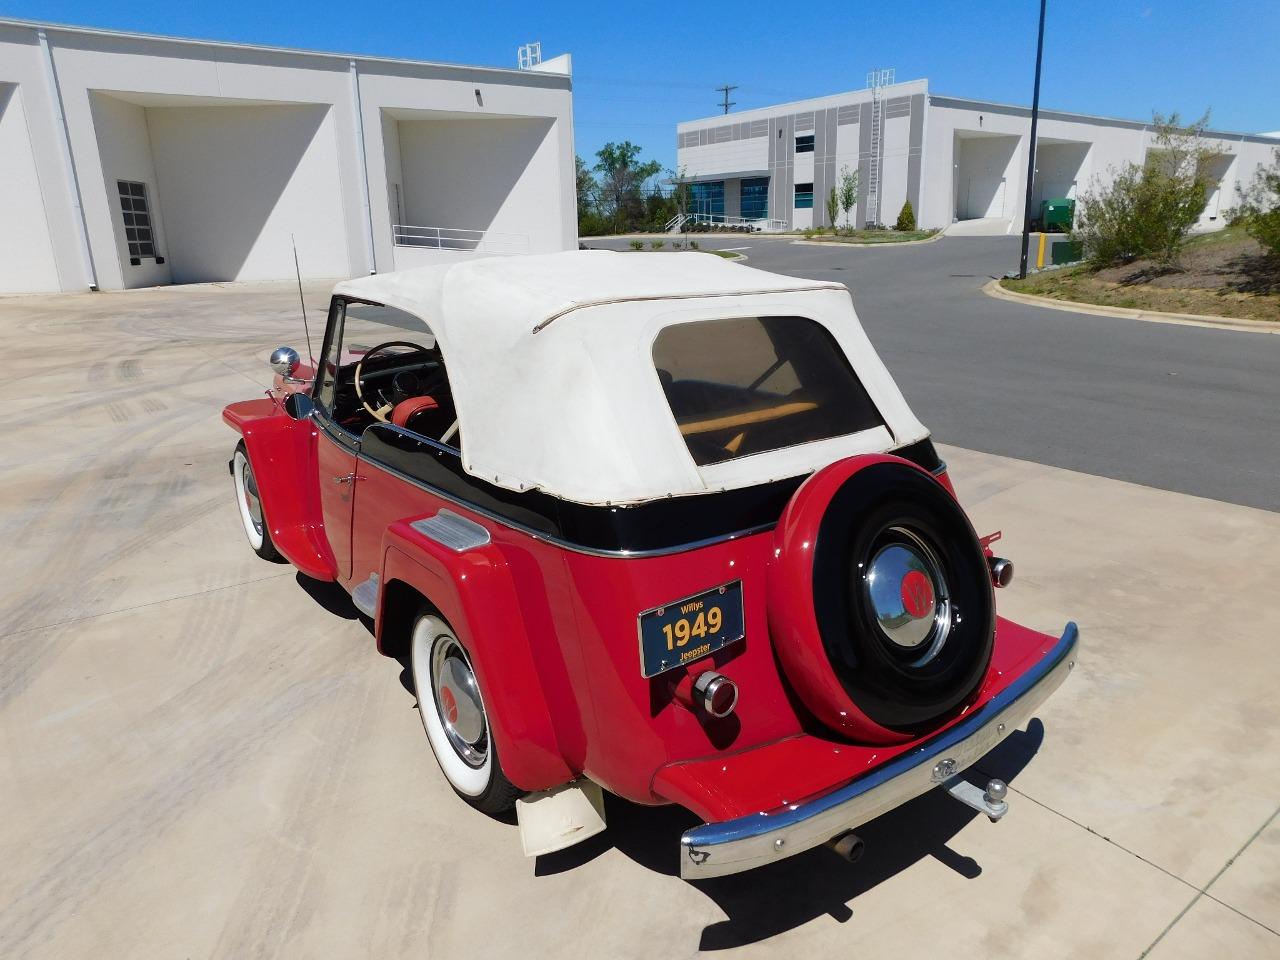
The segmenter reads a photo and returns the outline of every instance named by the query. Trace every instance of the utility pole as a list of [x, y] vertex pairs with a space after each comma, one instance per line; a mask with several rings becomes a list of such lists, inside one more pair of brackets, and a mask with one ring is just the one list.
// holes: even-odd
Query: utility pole
[[1046, 4], [1046, 0], [1040, 0], [1040, 10], [1031, 119], [1030, 138], [1028, 156], [1028, 168], [1024, 214], [1024, 224], [1022, 233], [1019, 278], [1024, 280], [1027, 275], [1028, 252], [1034, 178], [1041, 72]]
[[732, 106], [737, 104], [729, 100], [729, 93], [734, 89], [738, 89], [737, 85], [723, 85], [715, 89], [723, 93], [723, 100], [722, 105], [724, 114], [727, 114]]

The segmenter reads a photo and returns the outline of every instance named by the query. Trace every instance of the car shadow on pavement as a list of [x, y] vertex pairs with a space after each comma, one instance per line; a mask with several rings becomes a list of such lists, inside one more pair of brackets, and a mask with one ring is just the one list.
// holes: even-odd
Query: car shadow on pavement
[[318, 581], [297, 572], [295, 579], [302, 590], [327, 612], [344, 620], [361, 622], [372, 636], [374, 632], [374, 624], [372, 619], [357, 609], [345, 589], [335, 582]]
[[[699, 949], [707, 951], [733, 948], [766, 940], [827, 914], [844, 923], [854, 915], [851, 901], [929, 855], [969, 880], [982, 873], [981, 864], [948, 846], [948, 842], [979, 814], [936, 788], [856, 829], [865, 844], [865, 854], [853, 865], [822, 847], [746, 873], [690, 883], [722, 908], [727, 918], [703, 929]], [[700, 821], [680, 806], [642, 807], [606, 794], [607, 831], [560, 853], [538, 857], [534, 873], [539, 876], [571, 870], [614, 848], [650, 870], [676, 877], [679, 872], [679, 835]], [[1033, 718], [1026, 731], [1015, 732], [970, 769], [969, 779], [980, 784], [993, 777], [1012, 782], [1037, 752], [1044, 736], [1043, 723]]]

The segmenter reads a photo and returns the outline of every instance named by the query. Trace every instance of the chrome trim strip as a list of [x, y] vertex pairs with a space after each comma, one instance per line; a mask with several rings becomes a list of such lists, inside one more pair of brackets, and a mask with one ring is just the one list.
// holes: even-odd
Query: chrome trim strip
[[458, 553], [488, 544], [491, 539], [489, 531], [481, 525], [445, 508], [441, 508], [435, 515], [411, 523], [410, 527], [424, 536]]
[[939, 466], [932, 470], [931, 474], [936, 478], [947, 472], [948, 467], [946, 461], [939, 458], [938, 462]]
[[744, 871], [811, 849], [922, 794], [938, 784], [933, 770], [942, 761], [949, 776], [970, 766], [1032, 717], [1036, 709], [1059, 687], [1074, 666], [1078, 647], [1078, 627], [1069, 621], [1058, 643], [1010, 686], [964, 719], [922, 744], [821, 797], [774, 811], [754, 814], [692, 828], [681, 836], [681, 876], [685, 879], [705, 879]]
[[613, 550], [589, 547], [571, 542], [531, 527], [526, 526], [455, 496], [379, 461], [361, 455], [360, 463], [375, 467], [416, 487], [464, 508], [498, 524], [526, 535], [576, 553], [607, 558], [645, 558], [671, 555], [721, 543], [772, 530], [776, 524], [772, 522], [698, 541], [641, 551]]

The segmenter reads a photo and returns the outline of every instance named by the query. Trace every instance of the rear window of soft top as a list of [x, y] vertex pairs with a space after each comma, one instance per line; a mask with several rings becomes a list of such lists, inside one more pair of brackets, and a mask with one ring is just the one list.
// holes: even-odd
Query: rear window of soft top
[[803, 443], [856, 433], [885, 423], [834, 337], [820, 323], [800, 316], [769, 316], [698, 321], [665, 327], [654, 341], [653, 358], [668, 403], [694, 462], [702, 466]]

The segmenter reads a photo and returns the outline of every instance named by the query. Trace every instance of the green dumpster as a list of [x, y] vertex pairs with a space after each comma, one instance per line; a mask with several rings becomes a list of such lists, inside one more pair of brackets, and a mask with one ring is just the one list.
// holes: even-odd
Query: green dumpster
[[1044, 200], [1041, 207], [1041, 221], [1045, 232], [1069, 232], [1072, 225], [1074, 212], [1074, 200], [1067, 198]]

